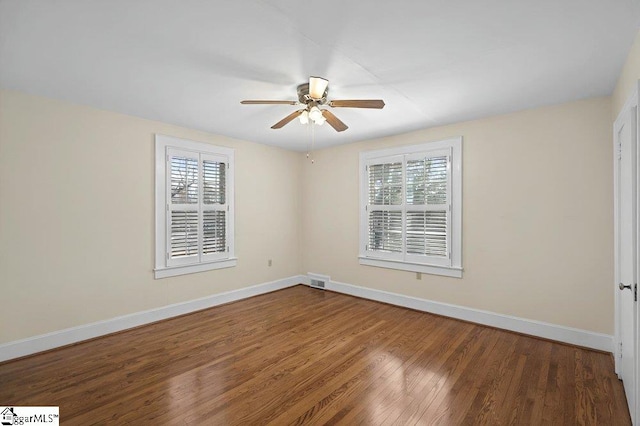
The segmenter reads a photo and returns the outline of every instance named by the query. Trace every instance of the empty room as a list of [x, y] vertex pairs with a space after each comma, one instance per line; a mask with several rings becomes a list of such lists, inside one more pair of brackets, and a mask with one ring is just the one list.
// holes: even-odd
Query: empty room
[[543, 0], [522, 2], [364, 1], [222, 0], [0, 0], [0, 421], [4, 424], [282, 425], [286, 424], [447, 425], [628, 425], [640, 422], [640, 326], [637, 302], [640, 249], [639, 150], [640, 0]]

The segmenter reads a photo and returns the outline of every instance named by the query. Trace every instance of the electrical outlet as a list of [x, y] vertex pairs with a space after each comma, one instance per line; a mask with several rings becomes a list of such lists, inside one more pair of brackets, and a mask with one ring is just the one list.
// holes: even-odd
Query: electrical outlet
[[272, 265], [272, 261], [270, 258], [268, 261], [268, 266], [271, 267]]
[[417, 280], [421, 280], [422, 278], [422, 273], [418, 272], [416, 272], [416, 278]]

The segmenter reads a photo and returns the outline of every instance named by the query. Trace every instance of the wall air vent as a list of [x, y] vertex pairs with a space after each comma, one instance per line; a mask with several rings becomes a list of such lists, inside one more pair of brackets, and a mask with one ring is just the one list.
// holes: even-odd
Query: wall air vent
[[314, 288], [324, 289], [325, 287], [325, 282], [320, 280], [315, 279], [311, 279], [310, 282], [310, 286]]
[[308, 273], [309, 283], [310, 287], [320, 289], [325, 289], [327, 284], [330, 282], [330, 277], [328, 276], [317, 274], [312, 273]]

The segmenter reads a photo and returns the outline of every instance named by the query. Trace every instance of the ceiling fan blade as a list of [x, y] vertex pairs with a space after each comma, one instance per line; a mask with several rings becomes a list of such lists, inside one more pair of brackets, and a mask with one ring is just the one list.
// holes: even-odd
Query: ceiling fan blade
[[336, 131], [341, 132], [349, 128], [348, 127], [348, 126], [334, 115], [334, 114], [327, 110], [322, 110], [322, 114], [325, 119], [326, 119], [327, 123], [333, 127]]
[[281, 128], [285, 125], [299, 116], [304, 110], [303, 108], [303, 110], [299, 110], [292, 113], [287, 116], [271, 127], [273, 129], [277, 129]]
[[329, 102], [330, 107], [338, 107], [361, 108], [365, 108], [382, 109], [385, 105], [383, 100], [377, 99], [379, 100], [334, 100]]
[[243, 104], [253, 105], [264, 104], [278, 104], [293, 105], [297, 105], [299, 101], [295, 101], [273, 100], [244, 100], [240, 102]]

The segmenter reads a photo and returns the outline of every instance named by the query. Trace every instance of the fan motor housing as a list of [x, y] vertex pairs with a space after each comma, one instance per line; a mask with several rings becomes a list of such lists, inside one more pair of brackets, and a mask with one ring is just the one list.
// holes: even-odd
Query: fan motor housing
[[327, 103], [328, 87], [325, 90], [321, 99], [314, 99], [309, 96], [309, 83], [302, 83], [297, 88], [298, 99], [301, 104], [308, 104], [311, 102], [315, 102], [319, 105], [323, 105]]

